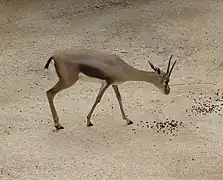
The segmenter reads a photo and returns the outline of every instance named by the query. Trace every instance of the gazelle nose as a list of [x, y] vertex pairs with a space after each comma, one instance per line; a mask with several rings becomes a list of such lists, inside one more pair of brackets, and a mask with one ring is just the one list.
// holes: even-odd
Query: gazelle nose
[[165, 93], [167, 96], [170, 92], [170, 88], [166, 88], [165, 91]]

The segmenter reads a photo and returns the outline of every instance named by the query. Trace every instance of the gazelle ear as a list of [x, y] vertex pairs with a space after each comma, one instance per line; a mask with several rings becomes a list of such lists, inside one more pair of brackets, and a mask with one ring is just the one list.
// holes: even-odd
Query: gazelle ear
[[151, 68], [155, 71], [156, 71], [156, 67], [149, 61], [147, 62], [149, 63]]
[[156, 72], [159, 74], [161, 74], [161, 72], [159, 68], [157, 68]]
[[159, 74], [161, 74], [161, 70], [153, 65], [149, 60], [148, 63], [149, 63], [151, 68], [156, 72]]

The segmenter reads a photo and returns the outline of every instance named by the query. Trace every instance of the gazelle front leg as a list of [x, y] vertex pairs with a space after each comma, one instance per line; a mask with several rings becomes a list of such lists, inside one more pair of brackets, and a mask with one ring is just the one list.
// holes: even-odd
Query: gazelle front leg
[[101, 86], [101, 87], [94, 103], [90, 111], [87, 116], [87, 126], [90, 127], [88, 126], [93, 126], [93, 125], [90, 120], [93, 112], [95, 108], [100, 101], [103, 95], [106, 90], [106, 89], [111, 85], [106, 82], [104, 82]]
[[117, 98], [120, 108], [122, 116], [122, 117], [125, 121], [126, 119], [127, 125], [133, 124], [133, 122], [129, 119], [127, 117], [124, 111], [123, 105], [122, 102], [121, 94], [120, 93], [117, 85], [112, 85], [113, 88]]

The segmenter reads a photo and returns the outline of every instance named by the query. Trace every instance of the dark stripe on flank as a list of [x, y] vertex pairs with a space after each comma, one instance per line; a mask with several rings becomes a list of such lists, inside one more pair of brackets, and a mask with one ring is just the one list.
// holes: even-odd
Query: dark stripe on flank
[[99, 78], [97, 79], [105, 80], [109, 83], [111, 83], [111, 79], [102, 71], [98, 69], [88, 65], [82, 64], [80, 64], [79, 67], [79, 71], [87, 76], [94, 78]]

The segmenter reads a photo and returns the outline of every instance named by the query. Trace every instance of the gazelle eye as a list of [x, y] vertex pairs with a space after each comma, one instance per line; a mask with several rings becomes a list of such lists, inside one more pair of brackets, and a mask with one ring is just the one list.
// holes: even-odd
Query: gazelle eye
[[167, 85], [169, 82], [168, 78], [167, 80], [166, 80], [163, 82]]

